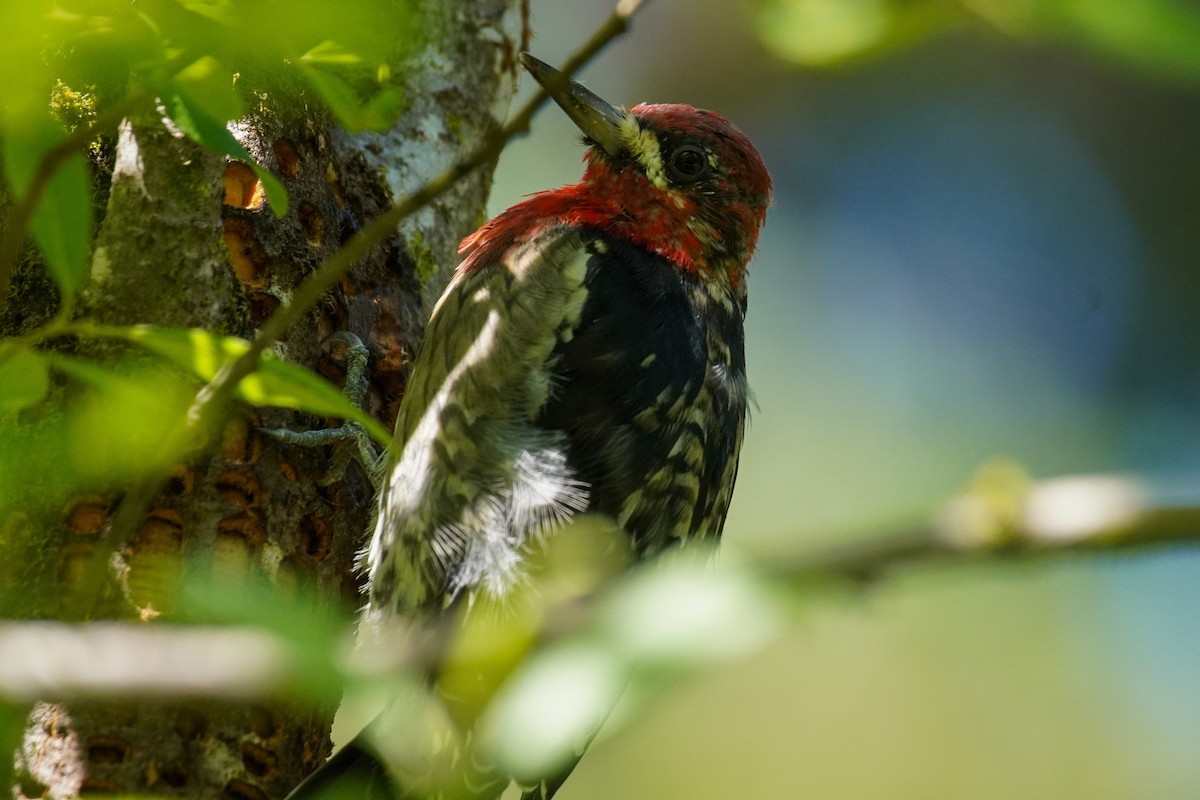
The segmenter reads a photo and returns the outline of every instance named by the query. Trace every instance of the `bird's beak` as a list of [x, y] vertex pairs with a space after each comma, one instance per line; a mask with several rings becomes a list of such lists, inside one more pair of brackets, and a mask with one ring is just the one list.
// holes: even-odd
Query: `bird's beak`
[[627, 144], [622, 132], [629, 116], [626, 110], [610, 104], [592, 92], [554, 68], [527, 53], [521, 53], [521, 61], [524, 66], [587, 137], [593, 141], [612, 157], [627, 149]]

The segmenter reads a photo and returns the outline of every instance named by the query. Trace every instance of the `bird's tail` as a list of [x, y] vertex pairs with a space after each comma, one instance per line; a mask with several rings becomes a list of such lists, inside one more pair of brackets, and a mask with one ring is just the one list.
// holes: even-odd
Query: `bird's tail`
[[357, 800], [395, 800], [396, 795], [389, 776], [387, 768], [378, 756], [367, 745], [364, 736], [360, 735], [338, 751], [322, 766], [310, 775], [288, 795], [287, 800], [341, 800], [348, 797]]

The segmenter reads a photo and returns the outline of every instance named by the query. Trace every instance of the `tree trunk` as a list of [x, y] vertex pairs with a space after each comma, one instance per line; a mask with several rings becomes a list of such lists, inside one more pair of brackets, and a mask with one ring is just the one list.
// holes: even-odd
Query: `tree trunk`
[[[76, 316], [100, 323], [197, 327], [250, 339], [263, 320], [361, 224], [470, 151], [501, 125], [515, 86], [517, 55], [524, 45], [528, 10], [520, 0], [426, 1], [427, 46], [413, 60], [392, 67], [405, 81], [405, 112], [386, 134], [348, 135], [294, 97], [266, 95], [235, 133], [240, 142], [287, 187], [292, 207], [281, 220], [267, 208], [252, 170], [184, 139], [150, 109], [123, 122], [112, 146], [108, 183], [97, 192], [106, 202]], [[179, 621], [174, 590], [182, 580], [269, 584], [312, 605], [314, 614], [360, 604], [353, 556], [365, 544], [374, 498], [363, 471], [352, 466], [332, 487], [320, 487], [329, 452], [277, 443], [258, 428], [319, 428], [323, 421], [284, 410], [240, 408], [226, 421], [218, 441], [190, 463], [175, 465], [171, 480], [127, 542], [106, 541], [124, 494], [121, 485], [64, 499], [46, 524], [29, 515], [29, 563], [2, 568], [23, 617], [63, 617], [95, 554], [114, 553], [86, 616], [127, 620], [132, 625]], [[248, 702], [197, 700], [186, 702], [140, 697], [102, 702], [55, 699], [37, 703], [28, 719], [13, 796], [67, 798], [94, 791], [228, 799], [280, 797], [327, 757], [334, 702], [321, 698], [316, 706], [293, 697]], [[278, 354], [340, 382], [344, 367], [321, 343], [337, 330], [356, 333], [370, 349], [368, 411], [390, 428], [426, 315], [455, 265], [457, 242], [480, 222], [491, 180], [490, 168], [478, 170], [405, 224], [366, 258], [275, 348]], [[0, 327], [6, 335], [48, 319], [55, 304], [53, 287], [25, 272]]]

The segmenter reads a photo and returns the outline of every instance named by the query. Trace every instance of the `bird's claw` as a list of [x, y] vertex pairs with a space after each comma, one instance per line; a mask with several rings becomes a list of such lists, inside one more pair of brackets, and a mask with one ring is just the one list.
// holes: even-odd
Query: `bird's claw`
[[[351, 461], [358, 461], [374, 487], [378, 488], [381, 484], [383, 472], [383, 458], [376, 451], [367, 432], [357, 422], [347, 421], [337, 428], [300, 431], [283, 428], [261, 428], [262, 432], [284, 443], [306, 447], [332, 446], [333, 450], [329, 466], [317, 483], [322, 486], [329, 486], [342, 480]], [[346, 371], [342, 394], [351, 402], [360, 408], [368, 388], [367, 369], [368, 349], [356, 335], [347, 331], [331, 334], [325, 341], [341, 343], [344, 347]]]

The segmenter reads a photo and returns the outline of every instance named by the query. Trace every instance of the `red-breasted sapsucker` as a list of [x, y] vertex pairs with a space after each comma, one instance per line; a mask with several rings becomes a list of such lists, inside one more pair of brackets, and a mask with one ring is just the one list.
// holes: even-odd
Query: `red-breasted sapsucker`
[[[437, 614], [459, 597], [502, 595], [521, 578], [527, 548], [582, 512], [606, 515], [629, 539], [633, 553], [648, 557], [668, 547], [720, 536], [732, 494], [749, 400], [743, 342], [747, 269], [771, 198], [771, 179], [752, 143], [722, 116], [686, 105], [642, 104], [627, 110], [614, 106], [528, 55], [523, 63], [583, 132], [588, 148], [581, 182], [535, 195], [505, 211], [462, 242], [463, 262], [433, 311], [397, 418], [396, 436], [403, 448], [382, 486], [377, 523], [366, 559], [370, 578], [367, 616]], [[340, 755], [342, 769], [361, 754]]]

